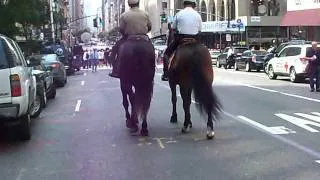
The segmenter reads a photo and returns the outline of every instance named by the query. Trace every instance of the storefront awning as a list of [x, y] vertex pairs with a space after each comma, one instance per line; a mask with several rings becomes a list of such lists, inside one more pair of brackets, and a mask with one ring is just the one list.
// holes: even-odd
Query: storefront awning
[[285, 15], [282, 20], [281, 26], [320, 26], [320, 9], [311, 9], [307, 10], [291, 11], [288, 11]]

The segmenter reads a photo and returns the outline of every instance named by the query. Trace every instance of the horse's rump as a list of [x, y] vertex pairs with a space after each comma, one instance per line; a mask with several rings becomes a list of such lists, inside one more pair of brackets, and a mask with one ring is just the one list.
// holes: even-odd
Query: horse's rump
[[185, 87], [189, 87], [193, 89], [194, 94], [196, 101], [200, 104], [197, 104], [201, 111], [204, 110], [208, 113], [212, 113], [216, 116], [218, 116], [221, 106], [221, 104], [216, 95], [213, 91], [212, 85], [213, 79], [213, 70], [212, 66], [211, 57], [208, 49], [203, 45], [196, 43], [193, 41], [187, 41], [186, 43], [182, 43], [178, 48], [175, 54], [174, 63], [176, 68], [170, 70], [175, 72], [171, 74], [171, 78], [181, 86]]
[[120, 57], [120, 67], [119, 69], [120, 77], [129, 78], [139, 78], [139, 80], [146, 79], [144, 80], [149, 80], [154, 78], [155, 70], [155, 53], [154, 48], [152, 44], [145, 36], [141, 36], [137, 35], [138, 36], [129, 36], [126, 42], [121, 45], [119, 53]]

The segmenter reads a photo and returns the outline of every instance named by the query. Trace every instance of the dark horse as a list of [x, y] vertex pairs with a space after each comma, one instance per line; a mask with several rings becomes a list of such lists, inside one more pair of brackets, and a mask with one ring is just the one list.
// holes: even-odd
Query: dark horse
[[[127, 127], [131, 129], [131, 132], [135, 133], [139, 130], [138, 125], [138, 119], [142, 119], [142, 128], [140, 132], [142, 136], [148, 136], [147, 121], [147, 115], [149, 110], [152, 97], [153, 93], [153, 84], [155, 72], [155, 51], [153, 46], [148, 37], [139, 35], [140, 36], [134, 36], [128, 37], [127, 41], [122, 44], [119, 50], [119, 59], [120, 57], [119, 71], [121, 87], [123, 98], [123, 105], [125, 109], [127, 121], [126, 122]], [[128, 109], [129, 106], [128, 97], [132, 106], [131, 111], [131, 115]]]
[[213, 120], [217, 120], [221, 110], [221, 104], [218, 99], [212, 88], [213, 76], [213, 72], [211, 59], [210, 54], [207, 48], [202, 45], [197, 43], [195, 39], [191, 38], [184, 38], [177, 49], [176, 53], [171, 59], [169, 70], [169, 82], [171, 90], [172, 96], [172, 102], [173, 108], [170, 123], [177, 123], [176, 100], [177, 102], [176, 87], [179, 84], [181, 96], [183, 100], [183, 106], [185, 114], [185, 119], [184, 124], [182, 129], [182, 133], [187, 133], [192, 127], [191, 116], [190, 112], [191, 98], [192, 92], [193, 90], [196, 103], [201, 113], [205, 112], [208, 117], [207, 122], [207, 138], [211, 139], [214, 137]]

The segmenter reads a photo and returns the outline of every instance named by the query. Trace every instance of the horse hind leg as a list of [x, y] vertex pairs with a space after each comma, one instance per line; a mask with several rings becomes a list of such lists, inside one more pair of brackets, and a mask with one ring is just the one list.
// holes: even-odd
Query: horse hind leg
[[183, 88], [183, 86], [180, 90], [182, 96], [183, 102], [183, 107], [185, 114], [185, 119], [184, 124], [182, 129], [182, 133], [188, 133], [192, 127], [191, 116], [190, 110], [191, 100], [191, 94], [192, 90], [189, 88]]
[[138, 122], [138, 119], [135, 106], [134, 101], [135, 97], [133, 96], [135, 95], [132, 89], [133, 88], [131, 88], [128, 94], [129, 96], [129, 98], [131, 106], [131, 115], [130, 119], [132, 123], [133, 124], [137, 126]]
[[177, 114], [176, 105], [177, 101], [176, 88], [176, 84], [175, 84], [172, 82], [170, 82], [171, 95], [172, 109], [172, 114], [170, 120], [171, 123], [177, 123]]
[[213, 126], [213, 116], [211, 112], [210, 111], [206, 111], [209, 112], [208, 115], [207, 127], [207, 131], [206, 135], [207, 139], [213, 139], [215, 135], [214, 129]]

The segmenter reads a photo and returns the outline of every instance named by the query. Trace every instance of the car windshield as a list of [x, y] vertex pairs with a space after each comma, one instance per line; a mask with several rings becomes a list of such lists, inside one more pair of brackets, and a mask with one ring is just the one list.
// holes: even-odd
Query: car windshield
[[252, 51], [252, 54], [259, 56], [264, 56], [268, 53], [265, 51]]
[[285, 44], [281, 44], [277, 47], [279, 48], [275, 48], [277, 49], [273, 52], [278, 53], [282, 50], [282, 49], [288, 45], [286, 42]]
[[3, 42], [4, 41], [0, 39], [0, 69], [4, 69], [9, 68], [9, 66], [6, 56], [4, 49]]
[[234, 53], [242, 53], [247, 50], [249, 49], [246, 48], [235, 48], [234, 51]]
[[219, 55], [221, 53], [218, 51], [213, 51], [209, 53], [212, 55]]
[[53, 62], [57, 60], [57, 55], [53, 54], [47, 54], [49, 55], [44, 55], [40, 58], [44, 61], [49, 62]]
[[38, 66], [34, 66], [33, 69], [36, 70], [41, 70], [42, 72], [43, 69], [41, 65], [36, 65]]

